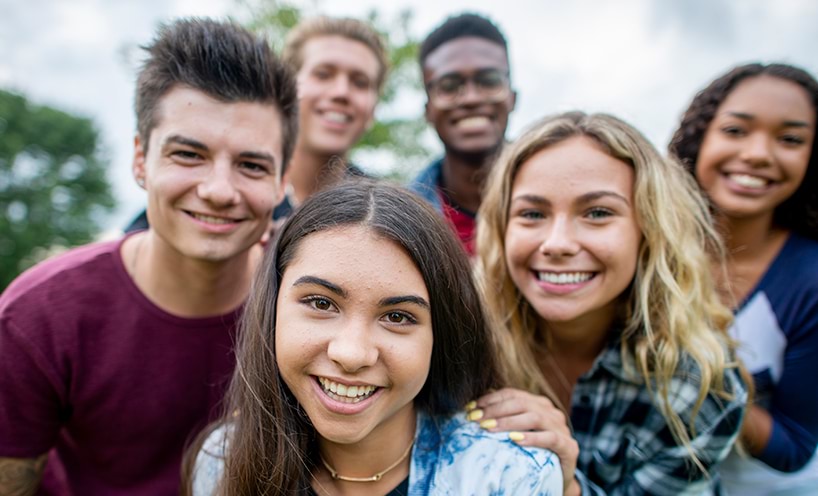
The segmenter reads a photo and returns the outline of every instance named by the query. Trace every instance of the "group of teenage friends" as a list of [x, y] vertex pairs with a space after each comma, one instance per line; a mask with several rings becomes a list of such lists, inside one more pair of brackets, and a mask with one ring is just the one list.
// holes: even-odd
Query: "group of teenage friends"
[[229, 22], [184, 18], [160, 27], [137, 78], [133, 176], [147, 194], [147, 210], [122, 239], [80, 247], [42, 263], [20, 276], [0, 297], [0, 494], [158, 495], [163, 494], [416, 494], [814, 494], [818, 487], [818, 388], [818, 165], [814, 164], [818, 82], [800, 68], [781, 64], [743, 64], [717, 77], [693, 98], [665, 155], [624, 121], [610, 115], [573, 112], [545, 117], [508, 143], [504, 131], [515, 102], [505, 37], [493, 22], [476, 14], [451, 16], [424, 39], [419, 56], [427, 99], [424, 113], [446, 150], [406, 188], [368, 176], [345, 159], [371, 123], [388, 66], [383, 41], [369, 25], [358, 20], [320, 17], [303, 21], [290, 32], [280, 58], [264, 40]]

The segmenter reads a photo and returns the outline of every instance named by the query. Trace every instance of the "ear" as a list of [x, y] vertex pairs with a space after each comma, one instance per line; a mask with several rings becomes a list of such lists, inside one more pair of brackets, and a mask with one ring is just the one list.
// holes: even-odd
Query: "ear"
[[145, 162], [146, 160], [144, 147], [139, 134], [136, 134], [134, 138], [134, 148], [132, 166], [132, 173], [136, 182], [142, 189], [146, 189], [145, 185], [146, 183], [146, 169]]
[[514, 110], [516, 107], [517, 93], [516, 89], [511, 92], [510, 99], [510, 107], [509, 112]]
[[430, 114], [431, 108], [430, 103], [428, 97], [424, 105], [424, 113], [425, 119], [427, 123], [432, 124], [432, 122]]

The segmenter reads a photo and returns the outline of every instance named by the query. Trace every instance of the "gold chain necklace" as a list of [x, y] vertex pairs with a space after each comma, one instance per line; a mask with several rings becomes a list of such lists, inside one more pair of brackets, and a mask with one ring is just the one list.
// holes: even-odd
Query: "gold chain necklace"
[[384, 470], [373, 475], [374, 476], [361, 478], [357, 477], [349, 477], [340, 475], [335, 469], [331, 467], [319, 452], [319, 457], [326, 469], [330, 472], [331, 476], [334, 480], [338, 480], [350, 482], [375, 482], [382, 479], [383, 475], [395, 468], [409, 455], [414, 443], [414, 437], [410, 444], [398, 460]]

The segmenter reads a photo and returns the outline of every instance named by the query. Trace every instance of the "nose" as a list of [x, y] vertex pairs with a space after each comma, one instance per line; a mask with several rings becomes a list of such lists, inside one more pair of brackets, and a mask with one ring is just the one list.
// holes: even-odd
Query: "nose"
[[485, 98], [484, 96], [473, 79], [468, 79], [464, 84], [460, 91], [459, 102], [462, 105], [479, 105], [484, 103]]
[[555, 217], [549, 226], [545, 227], [545, 237], [540, 246], [540, 252], [549, 257], [558, 257], [571, 256], [577, 254], [580, 248], [580, 244], [578, 243], [574, 227], [570, 220], [564, 217]]
[[335, 334], [329, 343], [327, 351], [328, 357], [346, 372], [353, 373], [376, 364], [379, 356], [378, 346], [375, 342], [372, 330], [359, 320], [350, 318]]
[[765, 166], [770, 163], [772, 159], [771, 138], [765, 133], [757, 132], [751, 134], [744, 142], [741, 152], [741, 159], [751, 165], [757, 167]]
[[198, 185], [197, 189], [197, 193], [200, 198], [217, 207], [225, 207], [237, 204], [240, 200], [238, 191], [234, 183], [232, 163], [228, 160], [216, 160], [210, 167], [206, 175]]
[[351, 83], [348, 77], [344, 75], [340, 74], [335, 77], [332, 83], [331, 90], [331, 95], [333, 99], [347, 99], [349, 96]]

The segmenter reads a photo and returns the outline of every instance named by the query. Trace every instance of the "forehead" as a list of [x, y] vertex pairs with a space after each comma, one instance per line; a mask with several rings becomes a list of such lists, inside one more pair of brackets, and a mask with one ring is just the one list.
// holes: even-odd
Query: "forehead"
[[309, 38], [301, 48], [301, 67], [299, 71], [307, 70], [316, 66], [326, 64], [345, 67], [351, 70], [355, 70], [366, 73], [372, 77], [376, 77], [380, 69], [380, 63], [374, 51], [363, 42], [339, 35], [318, 35]]
[[458, 73], [469, 74], [482, 69], [496, 69], [507, 72], [509, 66], [506, 53], [500, 44], [478, 37], [468, 36], [453, 39], [441, 45], [430, 53], [424, 62], [423, 69], [424, 79], [429, 80], [445, 74], [457, 72]]
[[611, 156], [598, 144], [591, 139], [583, 136], [571, 138], [540, 150], [522, 164], [514, 180], [512, 188], [512, 198], [524, 194], [543, 196], [551, 200], [563, 198], [570, 201], [577, 196], [596, 191], [613, 191], [631, 200], [635, 175], [633, 168], [625, 162]]
[[789, 80], [766, 75], [762, 75], [745, 79], [738, 84], [727, 96], [719, 108], [719, 113], [743, 113], [785, 120], [797, 120], [809, 123], [814, 127], [816, 116], [816, 110], [806, 90], [801, 86]]
[[364, 294], [372, 292], [399, 294], [413, 293], [428, 299], [428, 295], [423, 277], [415, 264], [404, 248], [396, 242], [379, 235], [369, 228], [361, 226], [343, 226], [307, 235], [300, 243], [292, 261], [285, 269], [283, 276], [283, 285], [307, 274], [327, 279], [351, 293]]
[[157, 109], [156, 125], [151, 133], [150, 141], [161, 140], [169, 134], [179, 134], [198, 140], [209, 146], [228, 146], [239, 151], [256, 151], [269, 153], [280, 159], [282, 152], [282, 117], [277, 106], [273, 103], [244, 101], [226, 102], [214, 98], [202, 91], [185, 86], [174, 86], [160, 99]]

